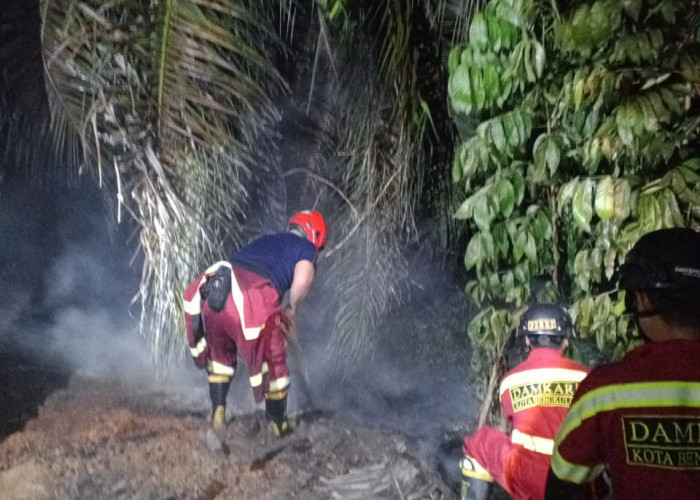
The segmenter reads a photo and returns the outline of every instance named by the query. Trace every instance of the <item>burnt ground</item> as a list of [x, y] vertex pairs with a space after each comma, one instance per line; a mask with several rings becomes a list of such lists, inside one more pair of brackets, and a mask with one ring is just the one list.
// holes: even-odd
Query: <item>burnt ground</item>
[[[262, 412], [232, 416], [226, 434], [218, 437], [211, 431], [199, 401], [202, 394], [91, 379], [75, 375], [69, 378], [48, 376], [24, 386], [38, 404], [44, 392], [54, 390], [38, 407], [37, 417], [26, 399], [20, 405], [12, 404], [16, 391], [3, 392], [2, 406], [5, 437], [0, 444], [0, 500], [99, 499], [251, 499], [437, 499], [455, 498], [437, 473], [422, 463], [415, 445], [401, 433], [364, 426], [338, 413], [317, 411], [299, 415], [299, 425], [293, 433], [283, 438], [268, 437]], [[7, 414], [7, 408], [14, 408], [14, 416]]]

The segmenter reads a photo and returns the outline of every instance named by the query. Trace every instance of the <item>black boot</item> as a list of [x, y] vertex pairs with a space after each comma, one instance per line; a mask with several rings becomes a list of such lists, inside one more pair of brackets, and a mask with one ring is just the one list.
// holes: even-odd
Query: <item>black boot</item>
[[288, 419], [286, 413], [287, 399], [286, 395], [279, 399], [265, 399], [266, 414], [266, 418], [268, 422], [268, 431], [271, 436], [282, 437], [290, 433], [295, 427]]
[[461, 500], [489, 500], [493, 489], [493, 478], [473, 457], [465, 456], [461, 463], [462, 476], [461, 495]]
[[230, 384], [230, 379], [228, 376], [214, 375], [209, 375], [209, 383], [210, 397], [212, 405], [212, 413], [211, 418], [212, 426], [217, 430], [225, 429], [226, 425], [225, 409], [226, 407], [226, 399]]

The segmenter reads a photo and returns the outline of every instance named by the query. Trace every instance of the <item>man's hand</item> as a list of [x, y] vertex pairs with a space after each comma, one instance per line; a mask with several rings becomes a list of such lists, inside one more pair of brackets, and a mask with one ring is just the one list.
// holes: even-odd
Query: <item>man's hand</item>
[[284, 309], [281, 320], [281, 326], [286, 338], [290, 340], [296, 341], [297, 337], [296, 330], [296, 316], [295, 311], [292, 307], [288, 307]]

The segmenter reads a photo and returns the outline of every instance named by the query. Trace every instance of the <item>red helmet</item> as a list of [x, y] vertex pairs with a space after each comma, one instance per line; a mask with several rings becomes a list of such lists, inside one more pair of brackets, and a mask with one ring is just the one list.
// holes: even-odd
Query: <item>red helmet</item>
[[326, 224], [320, 212], [306, 210], [297, 213], [290, 218], [289, 225], [293, 224], [298, 226], [303, 229], [309, 241], [311, 242], [320, 250], [325, 244], [327, 236], [327, 229]]

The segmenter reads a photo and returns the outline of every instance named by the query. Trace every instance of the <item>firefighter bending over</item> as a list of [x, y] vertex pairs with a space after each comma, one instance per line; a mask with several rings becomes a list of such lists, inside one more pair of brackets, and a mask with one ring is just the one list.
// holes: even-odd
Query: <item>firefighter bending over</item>
[[[230, 262], [222, 261], [211, 266], [188, 286], [184, 293], [184, 308], [189, 347], [196, 366], [207, 370], [212, 408], [212, 426], [219, 430], [226, 428], [226, 399], [231, 379], [235, 372], [238, 352], [247, 365], [256, 402], [265, 401], [266, 416], [270, 433], [277, 436], [285, 435], [292, 429], [286, 413], [289, 373], [286, 362], [286, 340], [284, 334], [293, 334], [296, 311], [308, 292], [314, 279], [316, 257], [326, 242], [327, 230], [323, 217], [316, 211], [301, 211], [289, 220], [289, 231], [260, 237], [232, 255]], [[288, 303], [283, 312], [281, 303], [288, 291]]]
[[503, 411], [513, 428], [511, 435], [487, 426], [481, 427], [471, 436], [465, 437], [463, 450], [465, 455], [462, 461], [462, 500], [484, 500], [490, 497], [494, 479], [516, 500], [543, 499], [553, 446], [553, 439], [567, 411], [579, 383], [587, 374], [588, 368], [562, 355], [575, 333], [571, 319], [565, 308], [555, 304], [537, 304], [531, 306], [524, 312], [516, 333], [516, 339], [525, 341], [526, 347], [531, 350], [527, 358], [504, 376], [499, 389]]
[[621, 361], [597, 367], [580, 386], [570, 410], [558, 433], [547, 484], [547, 499], [580, 499], [586, 485], [607, 467], [611, 477], [613, 496], [618, 499], [700, 499], [700, 234], [688, 228], [656, 230], [642, 237], [629, 253], [620, 271], [620, 287], [625, 293], [626, 310], [633, 314], [640, 333], [646, 342], [625, 355]]

